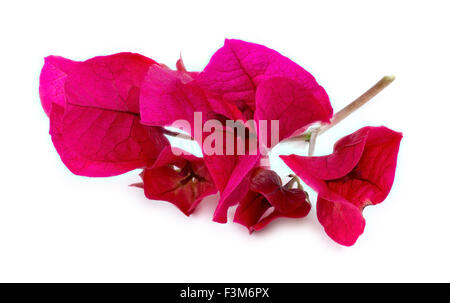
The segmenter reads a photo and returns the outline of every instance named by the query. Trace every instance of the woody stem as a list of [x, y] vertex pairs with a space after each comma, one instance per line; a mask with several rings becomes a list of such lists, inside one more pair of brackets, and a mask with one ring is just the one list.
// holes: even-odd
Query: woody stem
[[[365, 104], [395, 80], [395, 76], [385, 76], [359, 97], [335, 114], [332, 118], [330, 124], [324, 124], [312, 130], [311, 131], [309, 137], [309, 145], [308, 156], [313, 156], [316, 140], [318, 136], [339, 123]], [[299, 135], [298, 139], [302, 139]]]
[[323, 133], [343, 120], [347, 117], [365, 104], [369, 101], [390, 84], [395, 80], [395, 76], [385, 76], [359, 97], [338, 112], [332, 117], [330, 124], [322, 125], [319, 130], [319, 134]]

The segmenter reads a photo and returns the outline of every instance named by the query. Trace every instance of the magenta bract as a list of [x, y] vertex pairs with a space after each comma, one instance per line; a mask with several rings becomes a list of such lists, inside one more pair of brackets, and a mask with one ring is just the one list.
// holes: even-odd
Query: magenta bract
[[[318, 217], [328, 234], [337, 242], [344, 245], [352, 245], [364, 229], [364, 220], [361, 215], [365, 206], [381, 203], [387, 196], [392, 186], [394, 178], [398, 152], [402, 134], [391, 130], [385, 127], [364, 127], [356, 132], [341, 139], [335, 144], [333, 154], [321, 157], [305, 157], [293, 155], [287, 156], [280, 156], [283, 160], [301, 179], [318, 192]], [[356, 214], [355, 210], [359, 212], [359, 218]]]
[[140, 123], [139, 110], [139, 98], [140, 86], [149, 66], [157, 63], [150, 59], [133, 53], [122, 53], [114, 55], [94, 58], [83, 62], [77, 62], [59, 57], [48, 57], [41, 72], [40, 93], [43, 107], [50, 118], [50, 133], [54, 144], [64, 164], [75, 174], [94, 177], [103, 177], [117, 175], [131, 170], [149, 165], [156, 159], [159, 153], [168, 143], [167, 139], [163, 136], [160, 128], [144, 126]]
[[[297, 81], [303, 88], [314, 90], [320, 88], [312, 75], [294, 62], [275, 51], [264, 46], [239, 40], [227, 39], [223, 47], [216, 52], [212, 57], [209, 63], [199, 75], [198, 80], [202, 87], [208, 91], [238, 105], [243, 111], [256, 109], [255, 97], [258, 86], [266, 79], [277, 77], [285, 78]], [[331, 111], [331, 106], [324, 90], [320, 100], [323, 102], [323, 107]]]
[[[321, 122], [328, 123], [332, 115], [332, 108], [328, 101], [328, 97], [323, 88], [318, 85], [312, 88], [305, 87], [301, 82], [286, 78], [275, 77], [262, 81], [256, 91], [256, 109], [254, 118], [258, 123], [262, 120], [269, 121], [278, 121], [279, 126], [278, 139], [281, 141], [294, 135], [303, 133], [309, 125], [315, 122]], [[272, 141], [271, 134], [276, 132], [272, 131], [271, 123], [268, 123], [268, 137], [266, 141], [268, 147], [273, 147], [271, 143]]]

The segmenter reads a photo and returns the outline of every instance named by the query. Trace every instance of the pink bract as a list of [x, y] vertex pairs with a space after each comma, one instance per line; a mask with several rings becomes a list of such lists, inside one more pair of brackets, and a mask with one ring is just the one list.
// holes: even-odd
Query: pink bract
[[160, 128], [150, 127], [140, 124], [139, 109], [139, 96], [140, 86], [149, 66], [156, 63], [152, 60], [140, 55], [129, 53], [120, 53], [110, 56], [96, 57], [83, 62], [77, 62], [59, 57], [48, 57], [41, 72], [40, 93], [43, 107], [50, 118], [50, 133], [54, 144], [64, 164], [75, 174], [94, 177], [103, 177], [117, 175], [141, 167], [149, 166], [155, 160], [162, 148], [168, 144], [167, 139], [163, 136]]
[[202, 90], [197, 86], [190, 75], [183, 71], [175, 71], [156, 65], [152, 65], [148, 70], [142, 85], [142, 89], [140, 97], [140, 110], [142, 123], [146, 125], [157, 126], [170, 126], [176, 121], [181, 119], [186, 120], [193, 126], [194, 124], [194, 112], [201, 112], [204, 118], [212, 109]]
[[337, 242], [344, 245], [352, 245], [363, 231], [364, 227], [364, 220], [361, 215], [365, 206], [378, 204], [385, 200], [392, 186], [394, 178], [398, 152], [402, 134], [391, 130], [385, 127], [365, 127], [341, 139], [335, 144], [333, 154], [321, 157], [304, 157], [295, 155], [285, 156], [280, 156], [283, 160], [295, 173], [318, 193], [318, 217], [328, 235]]
[[297, 81], [287, 78], [274, 77], [261, 82], [256, 91], [256, 109], [254, 117], [257, 123], [262, 120], [266, 120], [268, 128], [267, 131], [268, 136], [266, 140], [268, 147], [273, 147], [271, 135], [272, 134], [271, 121], [278, 121], [279, 125], [278, 139], [281, 141], [294, 135], [303, 133], [309, 125], [315, 122], [320, 122], [329, 123], [332, 113], [332, 109], [328, 101], [328, 97], [323, 88], [319, 86], [312, 88], [308, 88]]
[[363, 232], [365, 227], [365, 220], [362, 214], [362, 210], [351, 203], [342, 201], [329, 201], [324, 199], [319, 196], [317, 202], [316, 209], [317, 207], [317, 217], [320, 223], [324, 228], [329, 237], [338, 243], [345, 246], [352, 246]]
[[312, 75], [294, 62], [275, 51], [264, 46], [239, 40], [227, 39], [223, 47], [216, 52], [212, 57], [209, 63], [197, 78], [201, 86], [211, 94], [219, 96], [225, 100], [235, 104], [243, 111], [255, 111], [256, 107], [255, 95], [259, 85], [265, 80], [276, 77], [289, 79], [295, 81], [306, 90], [310, 90], [315, 91], [316, 96], [324, 109], [328, 111], [331, 117], [332, 110], [326, 93], [317, 83]]
[[64, 107], [66, 103], [65, 89], [64, 87], [68, 73], [79, 63], [59, 56], [49, 56], [45, 58], [45, 62], [40, 75], [39, 93], [42, 106], [47, 116], [50, 116], [51, 109], [53, 103]]

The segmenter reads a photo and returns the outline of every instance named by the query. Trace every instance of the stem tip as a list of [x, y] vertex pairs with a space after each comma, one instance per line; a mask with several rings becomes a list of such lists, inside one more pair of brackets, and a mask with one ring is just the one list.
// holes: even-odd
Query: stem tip
[[388, 82], [390, 83], [394, 81], [396, 77], [394, 75], [390, 75], [388, 76], [384, 76], [382, 79], [383, 82]]

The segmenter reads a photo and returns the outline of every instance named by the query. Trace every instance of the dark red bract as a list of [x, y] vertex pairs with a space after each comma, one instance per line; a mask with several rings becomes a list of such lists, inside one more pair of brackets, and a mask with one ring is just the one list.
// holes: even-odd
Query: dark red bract
[[[144, 170], [141, 174], [145, 194], [149, 199], [169, 201], [178, 207], [183, 213], [189, 216], [195, 209], [200, 202], [207, 196], [215, 194], [217, 191], [202, 158], [199, 158], [179, 149], [175, 148], [166, 147], [160, 154], [158, 158], [151, 167]], [[180, 155], [174, 155], [175, 152]]]
[[[293, 188], [293, 183], [291, 182], [283, 186], [281, 179], [275, 171], [259, 168], [253, 171], [250, 177], [250, 189], [242, 201], [238, 205], [234, 218], [234, 222], [240, 223], [248, 228], [250, 232], [262, 229], [272, 221], [280, 217], [299, 218], [305, 217], [309, 213], [311, 206], [308, 195], [303, 189], [297, 188]], [[266, 213], [271, 207], [272, 210]]]

